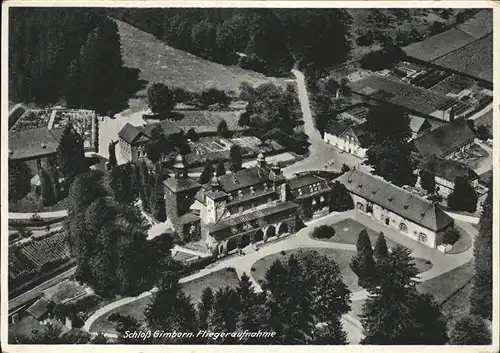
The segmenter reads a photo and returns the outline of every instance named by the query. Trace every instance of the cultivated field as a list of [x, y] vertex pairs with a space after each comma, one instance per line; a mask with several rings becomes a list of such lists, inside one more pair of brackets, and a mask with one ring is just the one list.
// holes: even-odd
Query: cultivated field
[[[252, 71], [242, 69], [238, 67], [226, 66], [209, 61], [169, 46], [153, 36], [121, 21], [116, 20], [123, 50], [124, 65], [130, 68], [140, 69], [139, 78], [148, 82], [161, 82], [170, 86], [179, 87], [194, 91], [199, 91], [209, 87], [213, 87], [229, 91], [236, 91], [239, 87], [240, 83], [245, 81], [254, 84], [258, 84], [271, 81], [280, 81]], [[146, 88], [136, 93], [140, 97], [145, 95]]]

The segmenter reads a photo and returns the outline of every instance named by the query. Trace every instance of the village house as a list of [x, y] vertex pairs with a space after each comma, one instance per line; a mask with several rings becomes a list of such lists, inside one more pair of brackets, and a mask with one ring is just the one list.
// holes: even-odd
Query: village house
[[[477, 189], [479, 185], [479, 176], [471, 169], [466, 165], [457, 161], [437, 157], [432, 159], [432, 172], [435, 176], [436, 188], [436, 192], [445, 198], [454, 190], [456, 177], [464, 178], [469, 181], [474, 188]], [[417, 180], [417, 185], [420, 185], [420, 176]]]
[[410, 129], [412, 133], [412, 137], [410, 138], [414, 139], [428, 132], [432, 127], [432, 126], [428, 120], [424, 118], [412, 115], [409, 116], [410, 120]]
[[324, 141], [338, 148], [343, 151], [351, 154], [359, 158], [364, 159], [366, 156], [367, 149], [362, 147], [360, 140], [365, 132], [365, 124], [354, 124], [346, 119], [342, 121], [332, 121], [327, 124], [323, 137]]
[[459, 155], [474, 145], [475, 135], [466, 121], [458, 121], [453, 123], [447, 124], [437, 128], [413, 140], [416, 151], [415, 158], [420, 159], [435, 155], [442, 158], [453, 158]]
[[345, 186], [352, 196], [356, 210], [368, 215], [375, 220], [387, 226], [397, 230], [402, 234], [429, 247], [434, 248], [441, 244], [443, 234], [449, 229], [453, 227], [454, 221], [438, 206], [429, 201], [404, 190], [378, 177], [370, 175], [358, 170], [352, 170], [335, 179]]
[[163, 121], [155, 123], [149, 124], [142, 126], [134, 126], [129, 123], [125, 124], [118, 134], [119, 138], [119, 151], [125, 160], [131, 162], [136, 162], [146, 155], [145, 147], [151, 136], [151, 132], [158, 126], [162, 128], [166, 136], [170, 136], [181, 132], [181, 129], [175, 124], [169, 121]]

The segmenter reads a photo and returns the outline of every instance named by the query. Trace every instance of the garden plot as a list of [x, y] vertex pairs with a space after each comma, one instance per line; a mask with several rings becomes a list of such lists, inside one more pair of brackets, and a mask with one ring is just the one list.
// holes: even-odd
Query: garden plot
[[50, 129], [55, 129], [64, 128], [69, 123], [71, 123], [75, 129], [84, 139], [84, 148], [87, 150], [92, 149], [96, 147], [96, 127], [97, 121], [95, 113], [89, 110], [56, 110], [51, 123]]
[[44, 127], [47, 127], [49, 123], [51, 113], [51, 109], [42, 109], [38, 110], [29, 110], [22, 115], [12, 127], [9, 131], [14, 131], [27, 130]]

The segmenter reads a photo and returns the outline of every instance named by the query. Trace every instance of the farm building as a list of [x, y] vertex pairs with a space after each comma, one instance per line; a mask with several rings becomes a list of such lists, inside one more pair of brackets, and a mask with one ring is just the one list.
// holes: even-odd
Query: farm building
[[492, 84], [493, 62], [493, 14], [491, 10], [482, 10], [473, 17], [449, 30], [427, 38], [420, 42], [415, 43], [403, 48], [409, 57], [417, 61], [426, 62], [476, 78]]
[[444, 125], [425, 134], [413, 140], [416, 151], [416, 157], [419, 159], [435, 155], [444, 158], [449, 158], [459, 154], [474, 145], [475, 133], [472, 131], [467, 122], [461, 121]]
[[[475, 109], [475, 106], [457, 98], [445, 95], [428, 89], [445, 78], [440, 72], [429, 70], [419, 74], [411, 80], [412, 84], [406, 82], [392, 77], [384, 77], [377, 74], [373, 74], [349, 84], [354, 93], [378, 102], [390, 103], [404, 108], [409, 114], [427, 118], [432, 118], [446, 122], [452, 121], [456, 118], [467, 114]], [[426, 81], [432, 80], [431, 84]]]
[[342, 121], [333, 121], [328, 123], [325, 130], [323, 139], [328, 143], [346, 152], [363, 159], [366, 155], [366, 148], [361, 147], [360, 137], [365, 133], [364, 124], [353, 124], [349, 121], [346, 120]]
[[402, 234], [429, 247], [434, 248], [441, 244], [441, 239], [445, 231], [453, 227], [454, 221], [438, 205], [415, 195], [386, 181], [379, 177], [373, 176], [358, 170], [352, 170], [335, 179], [345, 186], [352, 195], [356, 210], [368, 215], [375, 220], [397, 230]]
[[[466, 165], [457, 161], [436, 157], [431, 160], [432, 172], [435, 176], [436, 190], [441, 196], [446, 197], [454, 190], [455, 184], [456, 177], [464, 178], [468, 180], [474, 188], [477, 188], [479, 184], [479, 176], [471, 169]], [[420, 182], [420, 176], [417, 181], [418, 185]]]

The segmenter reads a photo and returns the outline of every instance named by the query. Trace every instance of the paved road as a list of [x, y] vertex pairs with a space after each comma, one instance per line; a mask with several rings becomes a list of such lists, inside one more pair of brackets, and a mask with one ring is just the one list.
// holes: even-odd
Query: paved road
[[492, 104], [489, 105], [479, 111], [475, 113], [467, 119], [470, 120], [475, 120], [479, 118], [493, 109], [493, 108]]
[[[316, 128], [314, 122], [310, 106], [308, 94], [303, 73], [297, 70], [293, 70], [293, 74], [295, 75], [298, 89], [298, 93], [304, 124], [304, 132], [308, 135], [310, 144], [309, 149], [309, 157], [283, 169], [283, 172], [286, 177], [291, 177], [295, 173], [311, 170], [321, 170], [340, 171], [343, 164], [363, 170], [370, 170], [369, 166], [361, 165], [361, 159], [344, 152], [325, 142]], [[325, 168], [325, 164], [333, 160], [334, 164]]]
[[21, 213], [9, 212], [9, 219], [12, 220], [29, 219], [35, 214], [37, 214], [44, 219], [56, 218], [61, 217], [65, 217], [69, 214], [67, 210], [59, 210], [61, 211], [45, 212], [25, 213]]
[[[181, 279], [181, 283], [185, 283], [225, 268], [232, 267], [236, 269], [237, 273], [241, 278], [243, 273], [251, 274], [251, 267], [255, 262], [264, 257], [281, 251], [302, 248], [328, 248], [355, 251], [356, 247], [352, 244], [336, 243], [316, 240], [309, 237], [310, 232], [317, 226], [325, 224], [333, 224], [347, 218], [352, 218], [361, 222], [376, 231], [383, 231], [386, 237], [398, 242], [412, 250], [412, 256], [430, 259], [434, 265], [431, 269], [419, 275], [421, 281], [428, 280], [447, 272], [471, 260], [473, 255], [472, 248], [463, 253], [454, 255], [444, 254], [429, 248], [402, 235], [396, 230], [379, 223], [367, 216], [353, 210], [342, 213], [332, 213], [324, 217], [309, 222], [307, 226], [296, 233], [284, 239], [264, 245], [260, 249], [241, 256], [234, 256], [223, 260], [194, 274]], [[158, 289], [154, 288], [152, 290], [144, 293], [137, 297], [125, 298], [99, 309], [86, 322], [83, 329], [88, 331], [96, 319], [116, 308], [155, 293]], [[349, 314], [344, 319], [350, 337], [361, 337], [361, 326], [358, 319]], [[352, 297], [353, 301], [366, 299], [367, 291], [362, 290], [354, 293]], [[470, 227], [464, 226], [465, 230], [472, 233], [473, 238], [477, 233], [477, 229], [469, 225]], [[250, 276], [256, 291], [261, 291], [260, 285]]]

